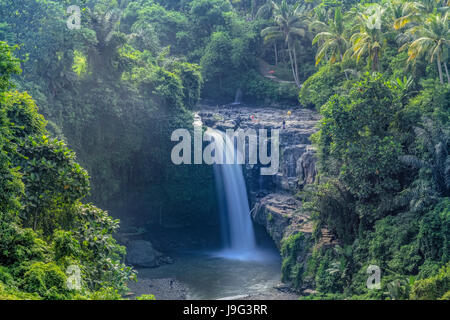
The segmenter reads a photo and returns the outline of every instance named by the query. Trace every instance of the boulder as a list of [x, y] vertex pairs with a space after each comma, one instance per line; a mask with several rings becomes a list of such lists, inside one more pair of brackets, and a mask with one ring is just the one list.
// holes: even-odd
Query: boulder
[[150, 268], [157, 267], [165, 262], [162, 253], [153, 248], [151, 242], [143, 240], [135, 240], [129, 242], [127, 246], [127, 262], [137, 267], [146, 267]]
[[296, 173], [298, 184], [298, 189], [302, 189], [305, 185], [314, 183], [316, 176], [317, 171], [316, 170], [316, 164], [317, 160], [314, 149], [309, 145], [306, 150], [297, 161], [296, 169]]

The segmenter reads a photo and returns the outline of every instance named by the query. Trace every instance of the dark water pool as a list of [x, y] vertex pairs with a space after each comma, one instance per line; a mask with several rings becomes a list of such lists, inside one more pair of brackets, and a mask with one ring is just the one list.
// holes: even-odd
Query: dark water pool
[[174, 278], [186, 285], [188, 289], [187, 295], [187, 299], [217, 299], [243, 295], [264, 293], [268, 291], [280, 282], [281, 260], [277, 251], [273, 248], [267, 248], [253, 255], [260, 258], [253, 260], [231, 259], [223, 256], [220, 252], [183, 252], [173, 255], [176, 262], [170, 265], [164, 265], [160, 267], [151, 269], [138, 269], [140, 279]]

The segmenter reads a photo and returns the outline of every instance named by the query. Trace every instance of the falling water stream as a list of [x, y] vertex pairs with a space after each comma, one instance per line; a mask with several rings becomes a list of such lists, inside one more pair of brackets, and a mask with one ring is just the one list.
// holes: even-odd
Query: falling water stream
[[[170, 265], [165, 265], [152, 269], [140, 269], [139, 273], [142, 278], [156, 279], [169, 277], [176, 279], [188, 287], [187, 299], [216, 299], [230, 297], [246, 296], [250, 294], [267, 294], [274, 291], [273, 287], [279, 283], [280, 279], [281, 259], [273, 243], [266, 233], [258, 228], [256, 235], [251, 218], [247, 193], [242, 166], [235, 162], [230, 164], [215, 164], [214, 168], [220, 215], [222, 242], [222, 249], [212, 251], [190, 251], [180, 252], [174, 255], [175, 263]], [[208, 129], [206, 133], [217, 143], [215, 151], [224, 156], [223, 163], [230, 163], [227, 159], [237, 159], [237, 152], [234, 145], [226, 135], [218, 130]], [[197, 119], [195, 125], [201, 125], [201, 120]]]
[[240, 88], [238, 88], [235, 95], [235, 101], [231, 104], [233, 105], [237, 105], [241, 104], [242, 94], [243, 96], [242, 91]]
[[254, 230], [251, 219], [246, 187], [241, 165], [236, 163], [237, 151], [231, 139], [225, 134], [217, 130], [210, 129], [206, 132], [213, 138], [216, 143], [216, 150], [223, 158], [223, 164], [214, 164], [214, 170], [217, 190], [218, 194], [221, 218], [222, 230], [222, 238], [224, 250], [217, 254], [223, 257], [245, 260], [258, 258], [256, 257], [257, 249]]

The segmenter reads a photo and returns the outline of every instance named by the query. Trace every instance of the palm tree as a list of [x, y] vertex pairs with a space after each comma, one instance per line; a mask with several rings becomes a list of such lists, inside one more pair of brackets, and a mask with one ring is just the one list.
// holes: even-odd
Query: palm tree
[[305, 21], [307, 20], [301, 14], [302, 9], [298, 4], [294, 5], [288, 5], [286, 1], [283, 0], [281, 4], [279, 5], [273, 2], [274, 20], [277, 26], [268, 27], [262, 30], [261, 33], [266, 43], [275, 39], [283, 39], [287, 46], [287, 50], [289, 54], [291, 66], [295, 83], [300, 89], [301, 84], [299, 79], [296, 46], [296, 40], [306, 37], [308, 32]]
[[357, 16], [358, 26], [360, 30], [352, 35], [350, 39], [352, 46], [345, 54], [345, 56], [351, 55], [358, 63], [362, 56], [368, 55], [369, 62], [372, 66], [372, 71], [376, 71], [379, 70], [379, 57], [380, 57], [384, 40], [384, 36], [381, 29], [382, 16], [385, 10], [378, 5], [372, 5], [365, 13], [361, 13]]
[[403, 2], [401, 9], [401, 15], [394, 22], [394, 28], [397, 30], [402, 29], [406, 25], [411, 23], [418, 24], [422, 22], [427, 15], [432, 13], [436, 10], [444, 12], [448, 10], [448, 6], [447, 1], [441, 0], [420, 0], [411, 2], [407, 1]]
[[325, 270], [331, 274], [335, 274], [339, 275], [341, 279], [342, 279], [346, 286], [349, 285], [353, 274], [354, 274], [356, 269], [361, 266], [361, 263], [357, 262], [356, 263], [354, 258], [353, 260], [354, 250], [353, 246], [349, 245], [342, 247], [339, 245], [334, 246], [334, 252], [336, 256], [337, 260], [331, 263], [331, 267]]
[[263, 5], [259, 7], [256, 13], [256, 17], [260, 18], [269, 19], [273, 14], [273, 7], [274, 9], [273, 1], [271, 0], [266, 0], [266, 1]]
[[393, 0], [388, 3], [385, 17], [386, 15], [387, 24], [393, 26], [393, 30], [391, 30], [392, 34], [395, 35], [395, 39], [398, 45], [401, 46], [408, 42], [414, 40], [412, 35], [408, 31], [405, 27], [406, 24], [408, 24], [406, 16], [407, 14], [404, 7], [411, 3], [400, 0]]
[[419, 174], [417, 179], [413, 182], [411, 186], [401, 192], [397, 198], [397, 202], [403, 205], [409, 205], [410, 211], [422, 211], [434, 202], [439, 201], [439, 197], [450, 197], [450, 130], [430, 118], [423, 116], [420, 126], [413, 127], [417, 140], [427, 152], [428, 156], [419, 157], [415, 155], [404, 155], [399, 158], [400, 162], [414, 169], [418, 170]]
[[[266, 0], [266, 2], [262, 5], [261, 5], [256, 13], [256, 18], [270, 19], [273, 15], [274, 6], [274, 2], [271, 0]], [[283, 37], [273, 37], [264, 42], [267, 44], [273, 44], [274, 48], [275, 64], [276, 66], [278, 63], [278, 49], [277, 44], [279, 40]]]
[[97, 70], [98, 70], [112, 66], [112, 61], [118, 48], [126, 42], [126, 36], [118, 31], [118, 27], [120, 23], [121, 15], [121, 11], [118, 9], [111, 9], [113, 10], [103, 12], [95, 10], [88, 10], [88, 15], [92, 30], [94, 30], [96, 38], [96, 43], [91, 43], [88, 47], [89, 65], [95, 65]]
[[393, 25], [396, 30], [402, 29], [404, 27], [408, 24], [420, 21], [424, 8], [420, 2], [411, 2], [407, 1], [402, 3], [400, 16], [397, 16], [395, 20]]
[[336, 61], [343, 61], [343, 55], [347, 49], [348, 43], [344, 36], [344, 32], [345, 30], [344, 26], [342, 13], [340, 8], [336, 8], [335, 13], [334, 20], [330, 21], [330, 25], [326, 25], [326, 24], [320, 21], [315, 21], [312, 25], [312, 27], [320, 27], [326, 30], [317, 34], [314, 38], [312, 44], [319, 42], [320, 44], [318, 51], [316, 55], [316, 65], [329, 53], [331, 54], [330, 58], [330, 62], [333, 63]]
[[450, 79], [447, 66], [447, 62], [443, 60], [443, 56], [450, 46], [450, 31], [448, 23], [448, 12], [443, 15], [436, 14], [431, 14], [425, 22], [424, 24], [415, 27], [410, 31], [414, 34], [420, 34], [419, 38], [411, 42], [406, 44], [400, 48], [400, 51], [408, 48], [408, 56], [409, 54], [408, 62], [412, 62], [415, 63], [419, 57], [426, 55], [429, 61], [432, 63], [436, 60], [438, 69], [440, 82], [443, 84], [442, 62], [444, 62], [444, 67], [447, 77], [448, 82], [450, 85]]

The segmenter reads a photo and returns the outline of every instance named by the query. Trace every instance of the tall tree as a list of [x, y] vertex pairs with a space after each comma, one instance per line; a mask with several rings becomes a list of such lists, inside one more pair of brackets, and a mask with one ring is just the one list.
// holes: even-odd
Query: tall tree
[[362, 56], [368, 56], [368, 61], [372, 67], [372, 71], [379, 71], [379, 59], [382, 50], [384, 39], [384, 35], [382, 31], [382, 17], [385, 10], [378, 5], [372, 5], [369, 9], [362, 13], [360, 12], [357, 17], [359, 31], [353, 34], [350, 39], [352, 46], [346, 53], [346, 56], [351, 55], [358, 63]]
[[443, 83], [442, 61], [444, 63], [444, 67], [447, 77], [448, 82], [450, 85], [450, 79], [447, 66], [447, 62], [443, 60], [444, 56], [450, 46], [450, 31], [448, 21], [448, 12], [443, 15], [435, 14], [430, 15], [423, 25], [417, 26], [412, 30], [412, 34], [419, 34], [419, 38], [401, 47], [400, 50], [408, 49], [408, 56], [409, 54], [408, 62], [415, 62], [421, 56], [425, 55], [430, 63], [436, 61], [439, 75], [440, 82]]
[[444, 12], [448, 10], [448, 4], [446, 0], [421, 0], [417, 1], [406, 1], [402, 3], [401, 8], [401, 15], [394, 22], [394, 28], [398, 30], [402, 28], [408, 24], [418, 24], [424, 21], [428, 14], [434, 13], [436, 11], [440, 11]]
[[302, 13], [302, 9], [298, 4], [290, 5], [284, 0], [279, 5], [273, 2], [274, 10], [274, 20], [277, 25], [265, 28], [260, 32], [266, 42], [273, 40], [271, 39], [280, 38], [284, 39], [290, 59], [291, 67], [295, 83], [300, 89], [301, 85], [299, 78], [296, 45], [297, 39], [306, 38], [308, 31], [308, 27], [306, 23], [307, 19]]
[[345, 30], [341, 8], [335, 8], [335, 14], [334, 18], [328, 25], [320, 21], [315, 21], [312, 26], [322, 26], [326, 31], [321, 32], [317, 34], [313, 40], [313, 44], [318, 42], [320, 43], [316, 57], [316, 66], [329, 52], [330, 56], [330, 62], [333, 63], [336, 61], [342, 61], [343, 55], [347, 49], [348, 43], [344, 35]]
[[256, 13], [256, 17], [268, 19], [272, 17], [273, 13], [274, 6], [274, 2], [271, 0], [266, 0], [264, 4], [261, 5], [258, 9]]

